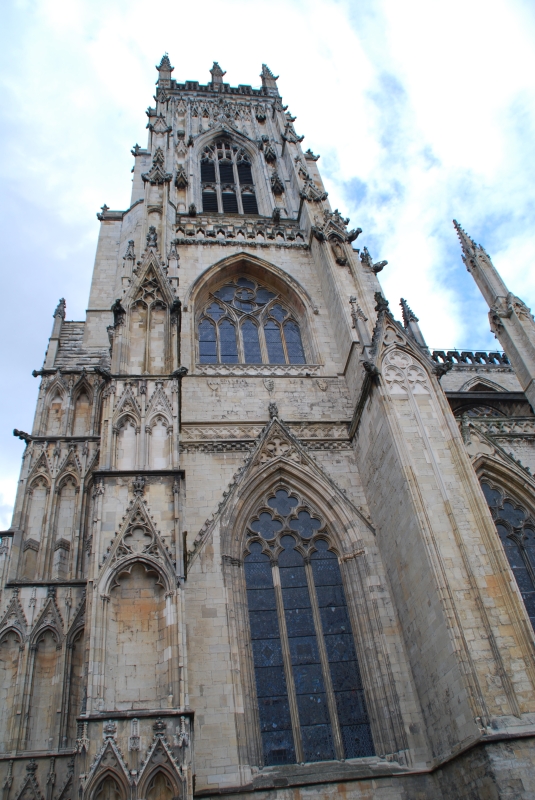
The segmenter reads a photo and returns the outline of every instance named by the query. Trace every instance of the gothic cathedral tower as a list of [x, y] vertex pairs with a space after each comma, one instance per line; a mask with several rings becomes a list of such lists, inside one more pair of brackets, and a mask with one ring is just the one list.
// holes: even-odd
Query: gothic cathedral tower
[[229, 86], [216, 62], [208, 84], [176, 82], [168, 55], [160, 60], [155, 108], [148, 108], [148, 148], [135, 146], [131, 205], [125, 212], [102, 207], [100, 234], [86, 320], [67, 322], [65, 300], [59, 302], [43, 369], [33, 432], [14, 432], [27, 442], [12, 527], [2, 534], [0, 553], [0, 772], [3, 800], [172, 800], [227, 794], [263, 798], [495, 798], [535, 796], [535, 592], [535, 481], [520, 459], [535, 467], [535, 324], [528, 308], [506, 288], [486, 253], [457, 226], [466, 263], [489, 303], [492, 325], [507, 353], [429, 352], [413, 311], [402, 300], [403, 324], [394, 318], [377, 278], [386, 261], [375, 262], [341, 214], [330, 207], [313, 152], [304, 150], [271, 71], [263, 65], [260, 88]]

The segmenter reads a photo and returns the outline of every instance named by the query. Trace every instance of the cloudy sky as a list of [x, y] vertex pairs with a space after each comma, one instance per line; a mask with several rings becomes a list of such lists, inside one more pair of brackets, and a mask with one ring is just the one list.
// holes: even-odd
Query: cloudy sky
[[451, 220], [455, 216], [475, 239], [483, 243], [513, 291], [535, 307], [534, 231], [535, 219], [535, 4], [529, 0], [233, 0], [142, 2], [138, 0], [3, 0], [0, 40], [0, 87], [3, 115], [0, 136], [3, 268], [1, 330], [3, 385], [0, 395], [0, 527], [8, 526], [24, 444], [10, 435], [13, 427], [31, 431], [37, 384], [30, 371], [41, 366], [57, 298], [66, 296], [68, 319], [84, 318], [98, 229], [95, 213], [104, 202], [115, 210], [129, 207], [133, 144], [146, 144], [146, 108], [152, 101], [158, 60], [168, 50], [178, 80], [208, 81], [214, 59], [227, 71], [227, 82], [257, 85], [262, 61], [280, 76], [279, 89], [297, 120], [294, 127], [316, 154], [333, 204], [365, 231], [358, 243], [366, 244], [375, 258], [390, 261], [380, 277], [392, 307], [403, 295], [415, 310], [431, 347], [483, 348], [496, 346], [488, 328], [484, 305], [462, 263]]

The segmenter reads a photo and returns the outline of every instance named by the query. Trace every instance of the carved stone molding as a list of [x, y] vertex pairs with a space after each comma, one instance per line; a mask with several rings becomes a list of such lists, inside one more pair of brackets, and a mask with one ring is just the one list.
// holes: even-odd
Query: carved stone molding
[[238, 364], [196, 364], [194, 374], [199, 375], [227, 377], [228, 376], [258, 376], [260, 377], [272, 375], [285, 376], [300, 376], [317, 375], [322, 365], [270, 365], [266, 364], [260, 365]]

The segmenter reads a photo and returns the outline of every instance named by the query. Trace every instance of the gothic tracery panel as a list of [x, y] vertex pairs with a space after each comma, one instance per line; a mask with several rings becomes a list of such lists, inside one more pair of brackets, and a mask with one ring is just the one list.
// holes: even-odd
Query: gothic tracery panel
[[248, 277], [242, 276], [228, 282], [212, 294], [201, 313], [198, 322], [199, 346], [199, 363], [292, 364], [306, 364], [306, 357], [299, 323], [294, 314], [280, 295]]
[[34, 656], [31, 692], [29, 706], [29, 714], [27, 736], [27, 750], [45, 750], [54, 747], [54, 733], [56, 729], [56, 709], [54, 701], [54, 692], [57, 692], [57, 665], [59, 654], [57, 639], [50, 629], [46, 629], [40, 636], [34, 647]]
[[204, 212], [221, 212], [225, 213], [258, 215], [258, 208], [253, 180], [251, 160], [245, 150], [227, 140], [220, 140], [204, 148], [201, 157], [200, 170], [201, 174], [202, 207]]
[[321, 761], [343, 758], [356, 758], [373, 755], [374, 748], [353, 636], [338, 559], [333, 550], [325, 524], [296, 495], [280, 488], [262, 504], [248, 526], [248, 543], [244, 563], [257, 699], [264, 763], [268, 765]]

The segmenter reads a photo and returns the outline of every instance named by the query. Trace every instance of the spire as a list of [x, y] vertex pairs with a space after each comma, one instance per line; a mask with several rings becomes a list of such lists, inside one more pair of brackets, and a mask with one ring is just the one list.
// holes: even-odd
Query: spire
[[531, 407], [535, 410], [535, 321], [530, 310], [522, 300], [509, 291], [499, 273], [494, 266], [490, 257], [481, 245], [476, 244], [466, 233], [455, 219], [453, 223], [460, 240], [463, 253], [463, 261], [474, 279], [489, 307], [489, 315], [490, 327], [506, 353]]
[[453, 219], [453, 223], [461, 244], [463, 261], [467, 269], [471, 273], [483, 296], [490, 308], [495, 302], [497, 297], [505, 296], [509, 293], [506, 286], [487, 253], [482, 246], [478, 244], [468, 235], [457, 221]]
[[403, 319], [404, 326], [411, 337], [415, 340], [418, 345], [425, 348], [427, 346], [418, 323], [419, 319], [412, 310], [405, 299], [401, 298], [400, 303]]
[[210, 72], [212, 76], [212, 85], [221, 85], [223, 82], [223, 77], [226, 73], [226, 71], [223, 71], [218, 62], [214, 61], [213, 66]]
[[453, 223], [462, 247], [463, 255], [463, 260], [466, 264], [466, 259], [474, 257], [475, 251], [477, 247], [475, 240], [471, 239], [458, 222], [454, 218]]
[[278, 90], [276, 81], [277, 81], [279, 76], [275, 76], [266, 64], [262, 64], [262, 70], [260, 76], [262, 80], [262, 84], [265, 94], [276, 96], [278, 96]]
[[159, 72], [158, 84], [159, 88], [170, 88], [171, 82], [171, 74], [174, 69], [171, 65], [167, 52], [163, 56], [160, 63], [156, 68]]

